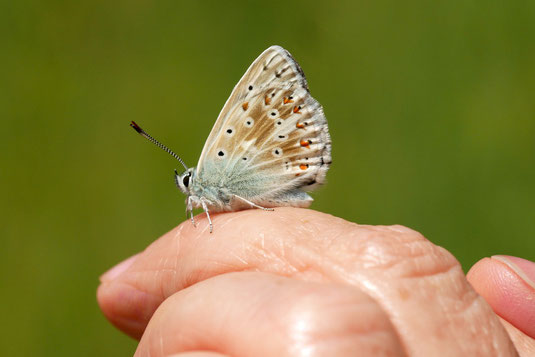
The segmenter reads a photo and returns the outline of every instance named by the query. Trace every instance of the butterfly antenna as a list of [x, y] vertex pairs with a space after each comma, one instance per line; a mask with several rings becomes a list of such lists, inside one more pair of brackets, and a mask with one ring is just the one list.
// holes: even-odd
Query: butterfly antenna
[[130, 125], [133, 129], [137, 131], [140, 135], [144, 137], [157, 146], [168, 153], [172, 156], [182, 164], [187, 171], [189, 169], [188, 168], [180, 157], [167, 147], [155, 139], [147, 133], [133, 121], [132, 121]]

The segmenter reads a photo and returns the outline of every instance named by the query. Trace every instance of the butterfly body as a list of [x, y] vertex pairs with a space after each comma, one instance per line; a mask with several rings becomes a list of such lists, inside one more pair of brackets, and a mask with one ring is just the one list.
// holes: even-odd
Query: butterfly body
[[[231, 176], [225, 177], [217, 170], [217, 165], [213, 165], [214, 172], [211, 172], [209, 162], [208, 167], [201, 177], [197, 177], [195, 171], [192, 172], [189, 181], [188, 188], [182, 184], [177, 186], [188, 196], [187, 203], [191, 201], [189, 209], [202, 207], [202, 201], [204, 201], [209, 209], [214, 212], [225, 211], [235, 211], [252, 207], [245, 200], [249, 201], [261, 207], [269, 208], [287, 205], [301, 207], [308, 207], [313, 200], [308, 194], [296, 187], [293, 189], [284, 188], [268, 195], [260, 189], [253, 188], [266, 186], [270, 183], [266, 178], [261, 175], [249, 174], [245, 180], [240, 181]], [[179, 181], [184, 174], [176, 179]]]
[[[206, 142], [196, 168], [189, 168], [181, 175], [175, 174], [175, 180], [179, 189], [187, 195], [187, 210], [191, 212], [193, 208], [201, 207], [206, 211], [232, 211], [254, 207], [266, 209], [279, 206], [308, 207], [313, 199], [306, 192], [325, 182], [325, 176], [331, 162], [331, 143], [326, 119], [321, 106], [310, 94], [303, 71], [287, 51], [278, 46], [272, 46], [262, 53], [252, 64], [238, 83], [223, 108]], [[179, 158], [133, 123], [136, 130], [176, 157], [186, 167]]]

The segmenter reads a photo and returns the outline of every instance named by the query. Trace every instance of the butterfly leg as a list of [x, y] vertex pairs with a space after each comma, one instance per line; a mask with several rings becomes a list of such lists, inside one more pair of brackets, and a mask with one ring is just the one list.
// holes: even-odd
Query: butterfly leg
[[187, 201], [187, 206], [186, 208], [187, 214], [189, 213], [191, 220], [192, 223], [194, 227], [196, 227], [196, 223], [194, 219], [193, 211], [192, 198], [191, 196], [188, 196]]
[[252, 206], [253, 207], [267, 211], [274, 211], [274, 209], [272, 208], [266, 208], [258, 205], [244, 198], [237, 195], [235, 195], [233, 196]]
[[214, 232], [213, 231], [213, 225], [210, 217], [208, 208], [204, 200], [202, 198], [200, 199], [202, 207], [205, 212], [206, 213], [209, 224], [210, 229], [210, 233]]
[[192, 223], [194, 227], [196, 227], [196, 223], [194, 219], [193, 210], [189, 210], [190, 218]]

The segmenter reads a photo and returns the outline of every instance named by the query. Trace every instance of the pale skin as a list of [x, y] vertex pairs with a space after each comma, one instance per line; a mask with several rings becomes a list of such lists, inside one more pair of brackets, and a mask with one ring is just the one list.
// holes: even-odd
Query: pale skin
[[[140, 341], [136, 352], [139, 356], [316, 356], [535, 356], [535, 287], [526, 282], [508, 263], [507, 257], [486, 258], [477, 263], [466, 276], [455, 258], [444, 249], [435, 245], [418, 233], [402, 226], [374, 226], [358, 225], [317, 211], [294, 208], [276, 208], [274, 212], [250, 210], [212, 215], [214, 232], [210, 234], [205, 214], [196, 217], [197, 228], [187, 221], [158, 239], [142, 252], [124, 261], [103, 275], [97, 296], [102, 311], [117, 328]], [[515, 261], [529, 271], [531, 262]]]

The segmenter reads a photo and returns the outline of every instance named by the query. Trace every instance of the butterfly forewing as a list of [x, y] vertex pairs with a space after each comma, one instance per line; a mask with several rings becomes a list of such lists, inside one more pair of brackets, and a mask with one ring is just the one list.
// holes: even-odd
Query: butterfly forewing
[[303, 192], [323, 182], [331, 161], [331, 144], [326, 120], [321, 105], [310, 95], [305, 77], [301, 69], [288, 52], [277, 46], [271, 46], [256, 59], [236, 86], [221, 112], [206, 142], [197, 167], [197, 177], [208, 185], [214, 185], [226, 193], [238, 195], [258, 204], [269, 206], [291, 205], [300, 206], [307, 206], [312, 199]]

